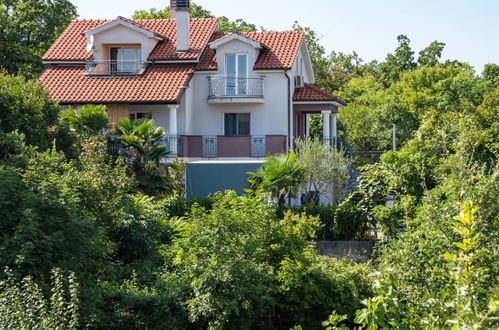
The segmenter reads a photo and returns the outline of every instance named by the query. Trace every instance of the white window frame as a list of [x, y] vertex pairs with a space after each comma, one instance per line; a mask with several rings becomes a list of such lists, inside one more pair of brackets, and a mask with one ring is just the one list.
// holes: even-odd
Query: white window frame
[[[234, 76], [234, 96], [244, 96], [248, 95], [248, 81], [247, 79], [249, 75], [249, 54], [245, 52], [230, 52], [224, 54], [224, 64], [226, 84], [225, 88], [227, 96], [229, 93], [229, 87], [228, 83], [230, 78], [228, 73], [228, 56], [235, 56], [235, 70], [236, 74]], [[246, 59], [246, 71], [244, 75], [242, 75], [238, 72], [239, 70], [239, 55], [245, 55]], [[239, 90], [239, 78], [245, 79], [245, 86], [244, 90]], [[240, 91], [244, 91], [241, 94]]]

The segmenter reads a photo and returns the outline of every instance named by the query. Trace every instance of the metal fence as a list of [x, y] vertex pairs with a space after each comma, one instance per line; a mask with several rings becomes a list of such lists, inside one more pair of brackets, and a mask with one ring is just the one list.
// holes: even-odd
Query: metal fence
[[208, 98], [235, 98], [239, 97], [254, 98], [263, 98], [263, 84], [264, 76], [245, 76], [241, 77], [231, 76], [210, 76], [208, 79]]
[[212, 158], [217, 157], [217, 137], [215, 136], [203, 136], [202, 139], [202, 151], [203, 157]]
[[117, 76], [136, 75], [141, 73], [146, 67], [146, 62], [136, 61], [126, 61], [107, 60], [103, 61], [91, 61], [86, 63], [86, 75], [95, 75], [100, 76], [104, 75]]
[[251, 157], [261, 157], [265, 156], [266, 152], [266, 136], [251, 136]]

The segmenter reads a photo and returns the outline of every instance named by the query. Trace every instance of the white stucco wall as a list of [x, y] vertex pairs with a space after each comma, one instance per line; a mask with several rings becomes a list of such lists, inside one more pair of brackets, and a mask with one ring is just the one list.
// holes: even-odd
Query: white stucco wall
[[108, 60], [109, 54], [107, 54], [103, 46], [103, 45], [108, 44], [118, 45], [120, 44], [124, 45], [129, 44], [141, 44], [141, 49], [142, 61], [146, 61], [150, 53], [156, 45], [157, 40], [153, 38], [149, 38], [144, 34], [121, 25], [117, 25], [117, 26], [94, 35], [94, 39], [93, 44], [95, 48], [94, 55], [95, 60]]

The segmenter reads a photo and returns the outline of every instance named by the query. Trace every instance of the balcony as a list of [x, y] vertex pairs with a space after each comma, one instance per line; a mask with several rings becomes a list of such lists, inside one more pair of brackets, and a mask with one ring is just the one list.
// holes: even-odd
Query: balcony
[[147, 63], [139, 61], [120, 61], [109, 60], [105, 61], [91, 61], [86, 63], [86, 69], [85, 74], [88, 76], [134, 76], [141, 75], [145, 70]]
[[286, 137], [278, 135], [256, 136], [207, 136], [183, 136], [182, 148], [184, 157], [200, 158], [259, 158], [263, 157], [267, 154], [272, 154], [281, 153], [286, 151]]
[[211, 76], [207, 78], [208, 80], [208, 103], [264, 103], [264, 97], [263, 92], [264, 88], [264, 76], [243, 76], [239, 77], [233, 76]]

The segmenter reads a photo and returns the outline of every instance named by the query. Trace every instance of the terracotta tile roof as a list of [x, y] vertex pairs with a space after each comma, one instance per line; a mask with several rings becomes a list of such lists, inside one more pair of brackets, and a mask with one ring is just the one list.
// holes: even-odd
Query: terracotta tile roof
[[[191, 49], [189, 52], [175, 53], [176, 41], [176, 26], [174, 20], [164, 19], [138, 20], [131, 20], [125, 19], [126, 21], [141, 27], [165, 38], [165, 40], [158, 43], [150, 55], [149, 60], [193, 60], [197, 59], [209, 40], [217, 25], [217, 19], [213, 18], [192, 18], [190, 27]], [[113, 20], [74, 20], [69, 25], [44, 55], [42, 59], [46, 61], [54, 60], [65, 61], [82, 61], [91, 59], [92, 54], [86, 51], [86, 39], [83, 33]]]
[[317, 87], [305, 82], [304, 87], [296, 89], [293, 97], [293, 101], [335, 101], [340, 103], [346, 106], [346, 101], [337, 96], [323, 90]]
[[[262, 44], [263, 48], [260, 53], [255, 64], [254, 69], [258, 70], [273, 69], [288, 69], [292, 68], [295, 59], [304, 36], [303, 31], [289, 31], [285, 32], [239, 32], [240, 35], [253, 40]], [[216, 55], [214, 49], [206, 48], [201, 57], [200, 62], [196, 68], [198, 70], [216, 70]], [[230, 34], [231, 33], [214, 33], [209, 43], [213, 42]]]
[[46, 68], [39, 79], [48, 90], [52, 99], [61, 103], [83, 102], [88, 103], [121, 102], [176, 102], [181, 95], [181, 88], [187, 84], [194, 65], [187, 65], [185, 66], [150, 66], [141, 77], [118, 77], [100, 78], [88, 77], [84, 75], [85, 68], [81, 66], [51, 66]]

